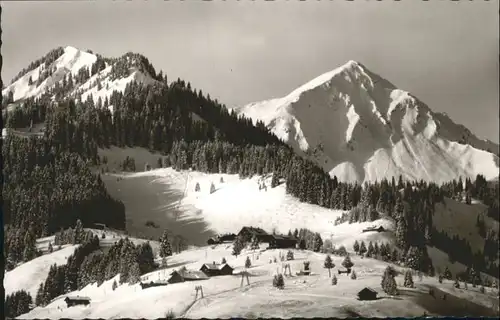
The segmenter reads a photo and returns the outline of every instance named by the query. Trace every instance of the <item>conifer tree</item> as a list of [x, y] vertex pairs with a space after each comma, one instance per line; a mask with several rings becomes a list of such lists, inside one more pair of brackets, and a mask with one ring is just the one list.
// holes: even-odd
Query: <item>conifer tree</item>
[[385, 292], [390, 295], [398, 295], [397, 285], [395, 279], [396, 272], [393, 267], [389, 266], [385, 269], [383, 276], [382, 277], [381, 286], [384, 291]]
[[306, 245], [305, 238], [304, 240], [303, 238], [299, 240], [299, 249], [304, 250], [306, 249]]
[[316, 252], [320, 252], [321, 248], [323, 244], [323, 242], [319, 233], [316, 233], [314, 237], [314, 244], [313, 251]]
[[331, 256], [328, 254], [325, 259], [324, 264], [324, 268], [327, 268], [329, 273], [329, 277], [331, 277], [331, 269], [335, 267], [335, 265], [332, 260]]
[[353, 248], [356, 253], [359, 253], [360, 247], [359, 243], [356, 239], [353, 245]]
[[411, 246], [408, 250], [408, 251], [405, 258], [405, 264], [406, 266], [415, 270], [422, 270], [423, 264], [423, 255], [421, 251], [418, 247], [415, 246]]
[[233, 245], [233, 250], [232, 254], [237, 257], [241, 252], [244, 246], [242, 241], [240, 237], [237, 237]]
[[413, 288], [414, 286], [413, 278], [411, 270], [406, 270], [405, 274], [404, 283], [404, 287]]
[[352, 280], [356, 280], [357, 278], [356, 272], [353, 270], [352, 270], [350, 279], [351, 277]]
[[165, 231], [160, 239], [160, 251], [159, 253], [160, 257], [167, 257], [172, 255], [172, 250], [171, 245], [168, 238], [168, 234], [167, 231]]
[[342, 263], [342, 266], [346, 268], [347, 269], [351, 269], [354, 264], [351, 260], [350, 256], [348, 254], [344, 259]]
[[398, 250], [395, 248], [394, 248], [391, 254], [391, 261], [396, 263], [399, 262], [400, 256]]
[[273, 286], [281, 290], [284, 289], [284, 278], [282, 274], [278, 274], [274, 276], [273, 281]]
[[221, 264], [226, 264], [227, 262], [225, 258], [223, 257], [221, 261]]
[[379, 256], [380, 252], [380, 248], [377, 241], [376, 243], [375, 241], [374, 246], [373, 255], [375, 256]]
[[23, 254], [23, 260], [25, 261], [29, 261], [36, 257], [36, 240], [34, 234], [32, 234], [31, 230], [30, 230], [26, 232], [24, 239], [24, 244], [25, 248]]
[[251, 261], [248, 255], [245, 261], [245, 268], [250, 268], [252, 264], [251, 265]]
[[364, 255], [367, 251], [367, 249], [364, 241], [361, 241], [361, 243], [359, 249], [359, 253], [360, 255]]
[[332, 281], [332, 285], [337, 285], [338, 280], [337, 279], [336, 275], [334, 274], [333, 273]]
[[201, 190], [200, 186], [201, 185], [197, 182], [195, 186], [195, 192], [199, 192]]
[[212, 181], [210, 188], [210, 194], [211, 194], [215, 192], [215, 187]]
[[128, 277], [129, 283], [134, 284], [140, 281], [140, 268], [138, 263], [136, 262], [134, 263], [133, 263], [129, 271]]
[[113, 292], [115, 289], [116, 291], [117, 285], [118, 287], [116, 280], [113, 280], [112, 287]]
[[43, 283], [40, 283], [39, 288], [38, 288], [35, 300], [35, 304], [38, 306], [43, 306], [45, 301], [45, 293]]
[[444, 274], [443, 275], [445, 279], [450, 280], [452, 279], [452, 274], [447, 265], [445, 268]]
[[367, 249], [366, 256], [367, 257], [372, 257], [372, 256], [374, 252], [374, 247], [372, 241], [370, 241]]
[[84, 234], [83, 225], [80, 219], [78, 219], [76, 223], [75, 229], [74, 232], [74, 239], [72, 243], [75, 244], [79, 244], [83, 242], [84, 241], [83, 236], [84, 238]]

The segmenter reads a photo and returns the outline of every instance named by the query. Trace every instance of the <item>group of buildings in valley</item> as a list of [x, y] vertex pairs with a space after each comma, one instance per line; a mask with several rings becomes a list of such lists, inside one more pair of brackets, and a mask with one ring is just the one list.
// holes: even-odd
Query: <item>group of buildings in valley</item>
[[223, 243], [232, 242], [238, 237], [242, 238], [246, 242], [250, 242], [254, 237], [261, 243], [269, 243], [269, 249], [277, 249], [294, 248], [297, 246], [298, 240], [297, 238], [282, 235], [270, 234], [264, 230], [260, 228], [253, 227], [249, 227], [245, 226], [240, 230], [238, 234], [227, 234], [221, 235], [208, 239], [207, 243], [211, 245]]

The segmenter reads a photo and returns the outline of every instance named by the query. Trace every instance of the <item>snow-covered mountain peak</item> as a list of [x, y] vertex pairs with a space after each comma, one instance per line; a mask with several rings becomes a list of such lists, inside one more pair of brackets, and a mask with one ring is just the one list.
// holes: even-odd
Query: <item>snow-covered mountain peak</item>
[[84, 51], [72, 46], [55, 48], [43, 57], [37, 60], [21, 71], [13, 80], [11, 84], [2, 90], [2, 95], [12, 102], [21, 101], [27, 98], [47, 95], [53, 98], [70, 97], [86, 100], [90, 94], [96, 103], [99, 98], [103, 100], [111, 95], [114, 90], [123, 92], [128, 83], [135, 81], [148, 85], [156, 83], [156, 74], [154, 69], [147, 59], [140, 54], [128, 53], [118, 58], [106, 58], [88, 51]]
[[463, 126], [457, 124], [444, 114], [434, 112], [424, 103], [408, 92], [400, 89], [387, 80], [373, 72], [357, 61], [351, 60], [343, 65], [319, 76], [299, 87], [284, 97], [258, 102], [235, 108], [237, 112], [265, 123], [272, 132], [288, 143], [298, 152], [313, 159], [327, 171], [345, 181], [374, 181], [401, 175], [405, 178], [441, 182], [452, 180], [460, 176], [473, 178], [479, 173], [491, 178], [498, 176], [498, 145], [478, 138]]

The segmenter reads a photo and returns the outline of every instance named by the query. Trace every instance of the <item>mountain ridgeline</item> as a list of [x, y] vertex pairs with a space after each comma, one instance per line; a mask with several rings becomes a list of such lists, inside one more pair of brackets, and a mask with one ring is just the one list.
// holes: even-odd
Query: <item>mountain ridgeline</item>
[[293, 147], [295, 151], [314, 161], [326, 171], [342, 180], [361, 183], [380, 181], [385, 178], [402, 175], [405, 180], [424, 180], [429, 182], [444, 183], [460, 177], [474, 179], [479, 173], [489, 180], [499, 177], [499, 146], [491, 141], [479, 139], [467, 128], [452, 121], [446, 114], [435, 112], [415, 96], [406, 91], [402, 90], [356, 61], [349, 62], [304, 84], [285, 97], [254, 103], [233, 109], [240, 114], [248, 116], [257, 121], [263, 121], [270, 130]]
[[[204, 172], [238, 174], [243, 177], [273, 173], [272, 188], [280, 183], [280, 178], [285, 179], [287, 192], [301, 201], [333, 209], [352, 210], [350, 221], [370, 221], [384, 215], [397, 221], [397, 240], [403, 252], [416, 252], [419, 256], [416, 268], [429, 272], [425, 244], [432, 244], [432, 216], [435, 204], [445, 197], [475, 196], [490, 205], [489, 215], [498, 221], [498, 183], [490, 184], [479, 174], [474, 182], [468, 178], [464, 189], [462, 179], [439, 185], [428, 181], [405, 181], [399, 176], [398, 183], [384, 179], [365, 185], [340, 181], [315, 162], [297, 153], [267, 128], [263, 121], [254, 121], [227, 108], [182, 80], [169, 82], [163, 72], [157, 73], [147, 59], [137, 54], [127, 54], [117, 59], [110, 59], [68, 47], [63, 52], [57, 51], [29, 66], [35, 69], [22, 71], [12, 84], [3, 90], [6, 124], [10, 132], [3, 139], [2, 153], [4, 160], [4, 219], [10, 230], [6, 239], [6, 256], [19, 262], [33, 257], [30, 243], [22, 240], [49, 234], [72, 225], [78, 218], [86, 225], [99, 222], [121, 229], [125, 228], [125, 212], [123, 204], [111, 198], [93, 167], [104, 160], [99, 157], [98, 149], [112, 146], [125, 147], [140, 147], [161, 153], [159, 164], [181, 170], [191, 169]], [[43, 136], [26, 138], [15, 134], [15, 130], [27, 127], [34, 123], [45, 123]], [[499, 267], [492, 259], [486, 262], [478, 258], [473, 263], [476, 268], [489, 271]], [[44, 80], [38, 81], [44, 70], [50, 70]], [[490, 234], [491, 239], [498, 239], [498, 234]]]

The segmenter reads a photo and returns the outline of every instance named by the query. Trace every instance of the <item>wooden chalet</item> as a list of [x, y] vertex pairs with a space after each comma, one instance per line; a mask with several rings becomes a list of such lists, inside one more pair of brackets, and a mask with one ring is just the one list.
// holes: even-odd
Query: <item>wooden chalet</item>
[[166, 281], [170, 284], [184, 282], [184, 278], [182, 276], [179, 272], [174, 270], [170, 275], [169, 279]]
[[236, 238], [236, 235], [231, 233], [232, 234], [225, 234], [220, 236], [219, 239], [219, 243], [229, 242], [233, 242]]
[[203, 264], [199, 271], [201, 271], [205, 274], [210, 277], [215, 276], [228, 275], [232, 275], [234, 269], [230, 266], [227, 264], [219, 264], [214, 262], [211, 264]]
[[375, 300], [377, 299], [377, 295], [378, 293], [374, 290], [368, 287], [366, 287], [359, 291], [357, 295], [359, 300]]
[[200, 271], [191, 270], [183, 269], [177, 270], [179, 271], [174, 270], [170, 275], [169, 279], [166, 281], [169, 283], [177, 283], [187, 281], [193, 281], [204, 280], [208, 279], [208, 277], [204, 272]]
[[223, 235], [219, 235], [212, 237], [207, 240], [207, 244], [209, 245], [225, 243], [229, 242], [233, 242], [236, 238], [236, 235], [234, 234], [225, 234]]
[[375, 227], [369, 227], [362, 230], [362, 232], [384, 232], [385, 230], [386, 229], [382, 226], [377, 227], [379, 228]]
[[70, 307], [78, 305], [84, 305], [86, 306], [90, 304], [90, 301], [91, 299], [87, 297], [78, 296], [74, 296], [72, 297], [68, 296], [64, 299], [65, 303], [66, 301], [67, 307]]
[[156, 281], [144, 282], [140, 282], [140, 285], [142, 289], [146, 289], [151, 287], [162, 286], [168, 285], [168, 281], [158, 280]]
[[269, 244], [269, 249], [282, 248], [296, 248], [297, 243], [297, 239], [291, 237], [285, 236], [276, 235], [272, 235]]
[[238, 236], [243, 238], [245, 241], [250, 242], [254, 235], [258, 240], [260, 242], [264, 242], [268, 243], [272, 240], [272, 235], [268, 234], [267, 232], [260, 228], [248, 227], [243, 227], [238, 234]]

